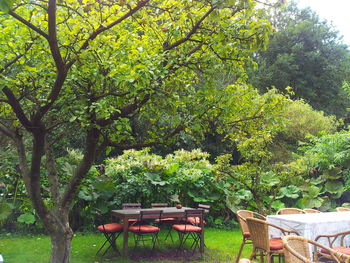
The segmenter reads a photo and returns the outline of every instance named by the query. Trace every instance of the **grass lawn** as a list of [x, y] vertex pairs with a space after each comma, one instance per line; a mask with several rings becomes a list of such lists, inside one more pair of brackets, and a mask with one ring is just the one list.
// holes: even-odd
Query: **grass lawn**
[[[50, 258], [50, 239], [46, 236], [14, 236], [3, 234], [0, 237], [0, 254], [2, 254], [6, 263], [48, 263]], [[241, 234], [240, 230], [221, 230], [210, 228], [206, 228], [205, 237], [206, 246], [205, 253], [202, 259], [196, 255], [192, 257], [194, 262], [233, 262], [238, 252], [239, 247], [241, 243]], [[72, 243], [71, 258], [71, 263], [78, 263], [123, 262], [133, 262], [136, 260], [127, 259], [110, 255], [106, 255], [106, 258], [103, 260], [95, 254], [100, 246], [103, 242], [104, 238], [102, 234], [79, 234], [75, 235]], [[173, 233], [174, 239], [174, 244], [170, 240], [164, 241], [164, 233], [160, 233], [156, 254], [161, 255], [167, 253], [165, 256], [150, 260], [145, 256], [143, 260], [137, 260], [140, 262], [182, 262], [192, 260], [187, 257], [179, 255], [174, 261], [174, 258], [166, 260], [168, 254], [175, 255], [178, 242], [176, 233]], [[251, 246], [247, 245], [243, 252], [243, 257], [248, 257], [251, 251]], [[131, 238], [129, 245], [131, 254], [133, 254], [133, 238]], [[119, 248], [121, 247], [122, 237], [118, 241]], [[149, 249], [145, 248], [145, 253], [148, 254]], [[141, 258], [137, 256], [133, 258]]]

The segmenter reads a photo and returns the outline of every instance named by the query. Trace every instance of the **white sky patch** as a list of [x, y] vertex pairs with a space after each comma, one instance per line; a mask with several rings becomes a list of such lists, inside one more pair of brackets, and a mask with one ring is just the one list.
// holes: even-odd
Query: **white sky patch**
[[313, 11], [317, 13], [321, 19], [325, 19], [335, 27], [339, 31], [339, 35], [343, 37], [343, 42], [348, 45], [350, 45], [350, 0], [296, 0], [300, 8], [310, 7]]

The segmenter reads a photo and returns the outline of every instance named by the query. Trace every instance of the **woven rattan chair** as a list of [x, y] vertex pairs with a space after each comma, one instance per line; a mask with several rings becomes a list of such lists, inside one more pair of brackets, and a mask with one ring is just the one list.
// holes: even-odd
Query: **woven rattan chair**
[[302, 210], [306, 213], [320, 213], [320, 211], [315, 209], [310, 208], [306, 208]]
[[[347, 237], [348, 240], [350, 237], [350, 231], [345, 231], [343, 232], [336, 233], [334, 234], [330, 234], [320, 235], [316, 237], [315, 241], [318, 242], [326, 243], [328, 247], [329, 247], [339, 252], [348, 255], [350, 258], [350, 247], [346, 247], [344, 241]], [[318, 252], [317, 250], [317, 255], [321, 258], [330, 258], [328, 251], [320, 250]]]
[[295, 208], [283, 208], [279, 210], [278, 210], [276, 214], [278, 215], [289, 214], [303, 214], [307, 212], [305, 212], [301, 209]]
[[254, 263], [256, 262], [249, 260], [251, 259], [241, 259], [240, 258], [239, 263]]
[[253, 250], [250, 259], [256, 258], [255, 257], [260, 255], [260, 261], [263, 262], [263, 257], [266, 257], [266, 263], [270, 263], [273, 257], [278, 255], [279, 259], [283, 256], [283, 244], [281, 238], [269, 238], [269, 226], [280, 230], [283, 236], [289, 235], [293, 233], [299, 235], [298, 231], [290, 230], [286, 229], [269, 223], [263, 220], [258, 219], [249, 217], [245, 220], [247, 222], [253, 245]]
[[283, 238], [283, 242], [285, 259], [285, 263], [305, 263], [320, 262], [316, 254], [314, 254], [314, 259], [311, 258], [310, 245], [312, 245], [314, 251], [327, 251], [329, 257], [327, 258], [333, 260], [330, 262], [349, 262], [342, 260], [347, 260], [347, 256], [340, 253], [315, 241], [309, 240], [304, 237], [296, 236], [287, 236]]
[[338, 212], [346, 212], [350, 211], [350, 208], [342, 207], [337, 207], [336, 210]]
[[262, 220], [266, 220], [265, 216], [255, 212], [247, 210], [238, 210], [237, 213], [237, 219], [240, 225], [241, 230], [243, 239], [238, 253], [236, 259], [236, 263], [238, 263], [243, 249], [244, 245], [248, 244], [252, 244], [249, 231], [248, 226], [246, 222], [246, 218], [250, 217], [257, 218]]

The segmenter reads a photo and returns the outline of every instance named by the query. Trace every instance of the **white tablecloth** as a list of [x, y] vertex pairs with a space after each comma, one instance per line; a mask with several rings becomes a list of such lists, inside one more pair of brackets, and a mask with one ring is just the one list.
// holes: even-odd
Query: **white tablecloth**
[[[350, 230], [350, 212], [327, 212], [323, 213], [296, 214], [280, 215], [273, 215], [267, 216], [267, 221], [271, 223], [281, 227], [298, 231], [300, 235], [312, 240], [314, 240], [319, 235], [328, 234], [332, 234], [344, 231]], [[270, 227], [269, 231], [270, 237], [281, 237], [281, 232], [275, 228]], [[345, 243], [349, 243], [348, 239]], [[327, 243], [320, 241], [326, 245]]]

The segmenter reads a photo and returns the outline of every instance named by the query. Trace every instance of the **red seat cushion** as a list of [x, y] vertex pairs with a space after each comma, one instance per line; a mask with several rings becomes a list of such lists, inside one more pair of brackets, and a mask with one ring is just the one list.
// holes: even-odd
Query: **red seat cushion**
[[270, 239], [270, 249], [273, 250], [279, 250], [283, 249], [283, 243], [281, 238], [274, 238]]
[[[340, 252], [344, 254], [350, 255], [350, 248], [348, 247], [336, 246], [332, 248], [332, 249]], [[321, 252], [325, 254], [330, 254], [328, 250], [325, 249], [321, 249]]]
[[118, 223], [109, 223], [111, 224], [106, 224], [98, 226], [97, 229], [103, 232], [108, 232], [112, 233], [115, 232], [119, 232], [123, 231], [123, 225]]
[[200, 227], [188, 224], [176, 224], [172, 226], [173, 229], [181, 232], [199, 232], [203, 229], [201, 228]]
[[161, 228], [150, 225], [141, 225], [137, 226], [132, 226], [128, 228], [129, 230], [130, 231], [134, 233], [154, 233], [160, 231], [160, 229]]
[[251, 236], [249, 232], [244, 232], [243, 235], [245, 238], [250, 238]]
[[[188, 223], [195, 225], [199, 225], [200, 223], [200, 218], [198, 217], [188, 217], [187, 220]], [[203, 223], [206, 224], [205, 220]]]

